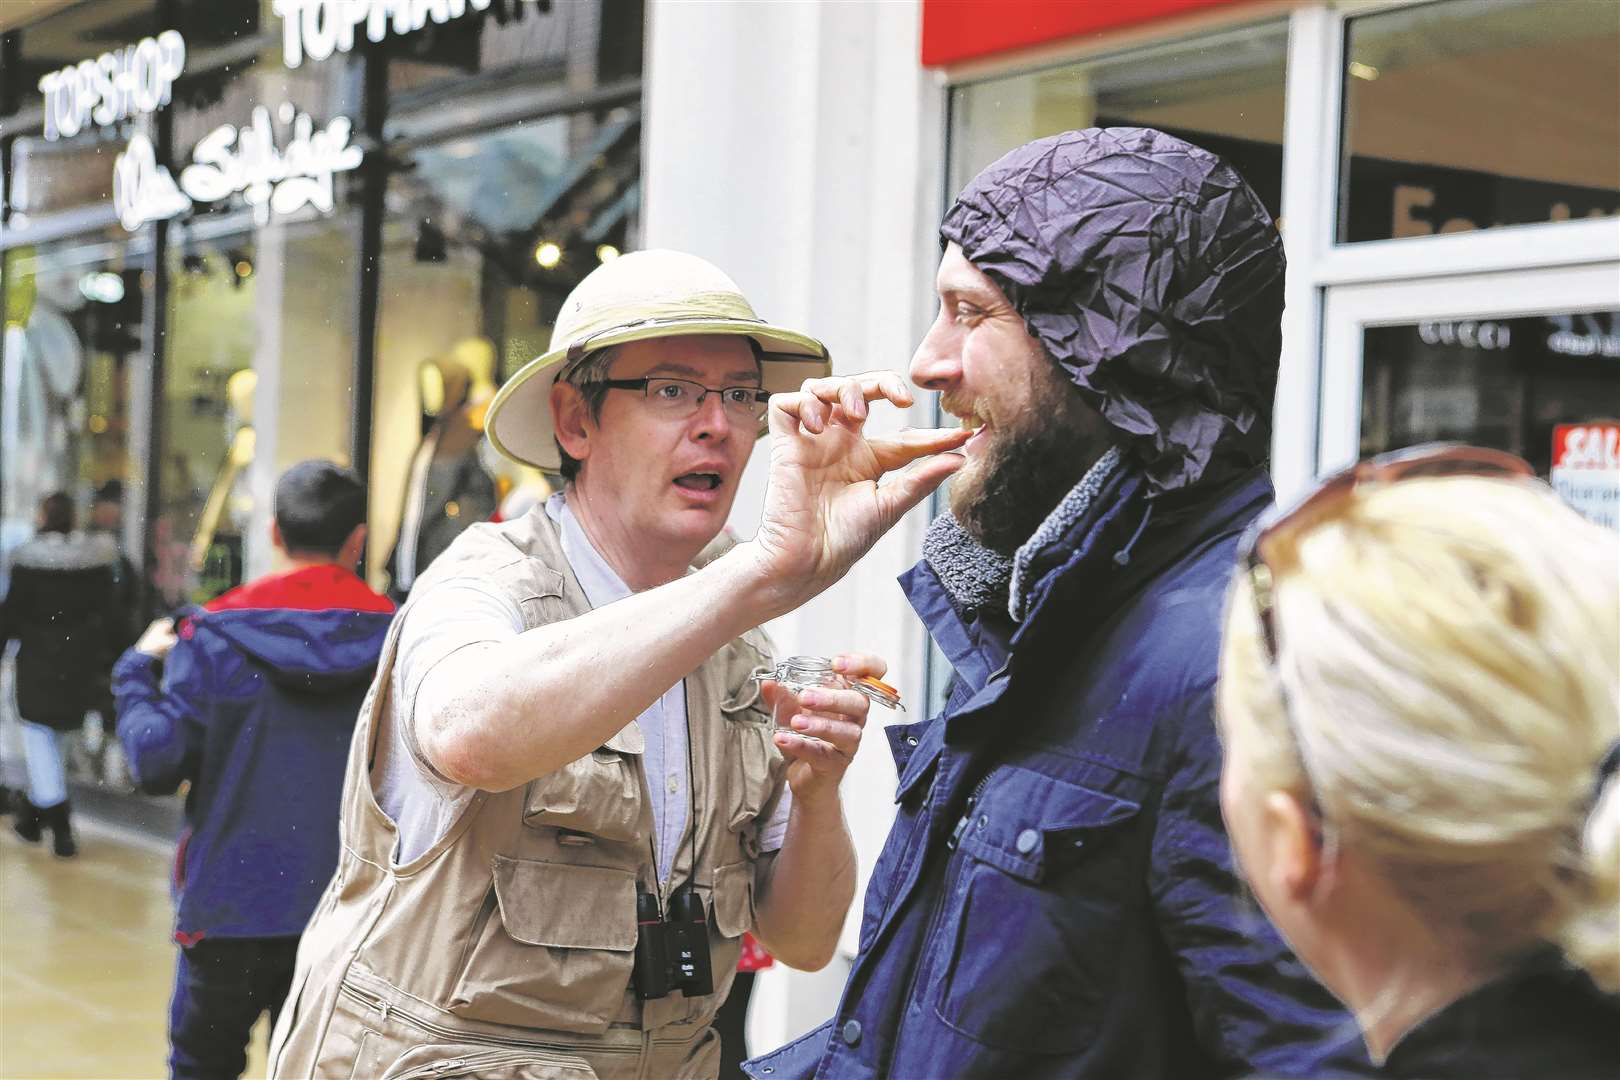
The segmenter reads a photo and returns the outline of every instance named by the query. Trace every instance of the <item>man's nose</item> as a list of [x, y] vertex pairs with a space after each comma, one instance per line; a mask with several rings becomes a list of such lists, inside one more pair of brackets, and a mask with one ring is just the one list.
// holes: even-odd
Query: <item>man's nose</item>
[[733, 418], [725, 408], [720, 393], [710, 390], [702, 398], [692, 421], [694, 438], [722, 440], [730, 436]]
[[914, 384], [925, 390], [943, 391], [959, 381], [961, 373], [959, 350], [956, 339], [943, 324], [943, 318], [937, 318], [918, 346], [911, 360], [908, 373]]

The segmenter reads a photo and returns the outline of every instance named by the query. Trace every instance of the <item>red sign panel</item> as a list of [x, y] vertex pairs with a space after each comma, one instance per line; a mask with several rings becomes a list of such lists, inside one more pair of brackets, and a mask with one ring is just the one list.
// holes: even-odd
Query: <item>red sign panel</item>
[[1620, 422], [1607, 421], [1577, 424], [1562, 424], [1554, 427], [1552, 468], [1599, 470], [1620, 470]]
[[1620, 529], [1620, 421], [1594, 421], [1586, 423], [1557, 425], [1554, 429], [1552, 463], [1549, 480], [1554, 489], [1581, 514], [1590, 520], [1610, 528]]
[[926, 66], [940, 66], [1049, 42], [1131, 26], [1210, 8], [1229, 6], [1250, 0], [923, 0], [922, 63]]

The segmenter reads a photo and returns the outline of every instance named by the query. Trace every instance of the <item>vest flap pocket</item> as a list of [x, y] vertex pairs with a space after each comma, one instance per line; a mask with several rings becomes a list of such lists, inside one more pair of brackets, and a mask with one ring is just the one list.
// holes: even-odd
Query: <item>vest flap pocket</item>
[[605, 748], [624, 754], [640, 755], [645, 753], [646, 744], [644, 734], [637, 720], [633, 720], [604, 744]]
[[741, 862], [715, 868], [713, 889], [713, 916], [716, 928], [725, 938], [737, 938], [753, 928], [755, 917], [753, 898], [754, 878], [754, 863]]
[[[644, 811], [641, 784], [634, 761], [645, 745], [639, 725], [632, 721], [607, 744], [530, 783], [525, 798], [524, 821], [527, 825], [559, 828], [617, 842], [637, 840], [639, 824]], [[622, 752], [613, 746], [617, 742], [626, 748]]]
[[498, 854], [494, 858], [494, 885], [502, 923], [511, 939], [530, 945], [629, 952], [635, 948], [635, 875], [629, 871], [600, 867], [512, 859]]
[[965, 852], [1020, 879], [1039, 884], [1053, 861], [1082, 853], [1095, 834], [1133, 819], [1140, 812], [1140, 804], [1013, 765], [992, 772], [967, 819], [960, 844]]

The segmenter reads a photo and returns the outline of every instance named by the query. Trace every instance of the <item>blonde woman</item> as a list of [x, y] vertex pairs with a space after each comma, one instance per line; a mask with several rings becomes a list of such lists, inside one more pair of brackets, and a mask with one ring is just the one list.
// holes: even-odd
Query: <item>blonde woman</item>
[[1517, 457], [1469, 447], [1429, 446], [1375, 459], [1327, 481], [1290, 512], [1261, 520], [1246, 549], [1227, 612], [1219, 697], [1225, 756], [1222, 804], [1241, 868], [1267, 913], [1322, 982], [1351, 1008], [1383, 1076], [1570, 1079], [1620, 1076], [1620, 888], [1620, 543], [1616, 536], [1571, 512]]

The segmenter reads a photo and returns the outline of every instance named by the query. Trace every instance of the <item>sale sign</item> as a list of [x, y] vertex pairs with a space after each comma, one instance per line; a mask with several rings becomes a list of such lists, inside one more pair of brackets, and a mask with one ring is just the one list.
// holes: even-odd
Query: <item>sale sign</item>
[[1550, 483], [1568, 503], [1589, 520], [1620, 531], [1620, 421], [1595, 421], [1586, 423], [1558, 425], [1554, 430]]

